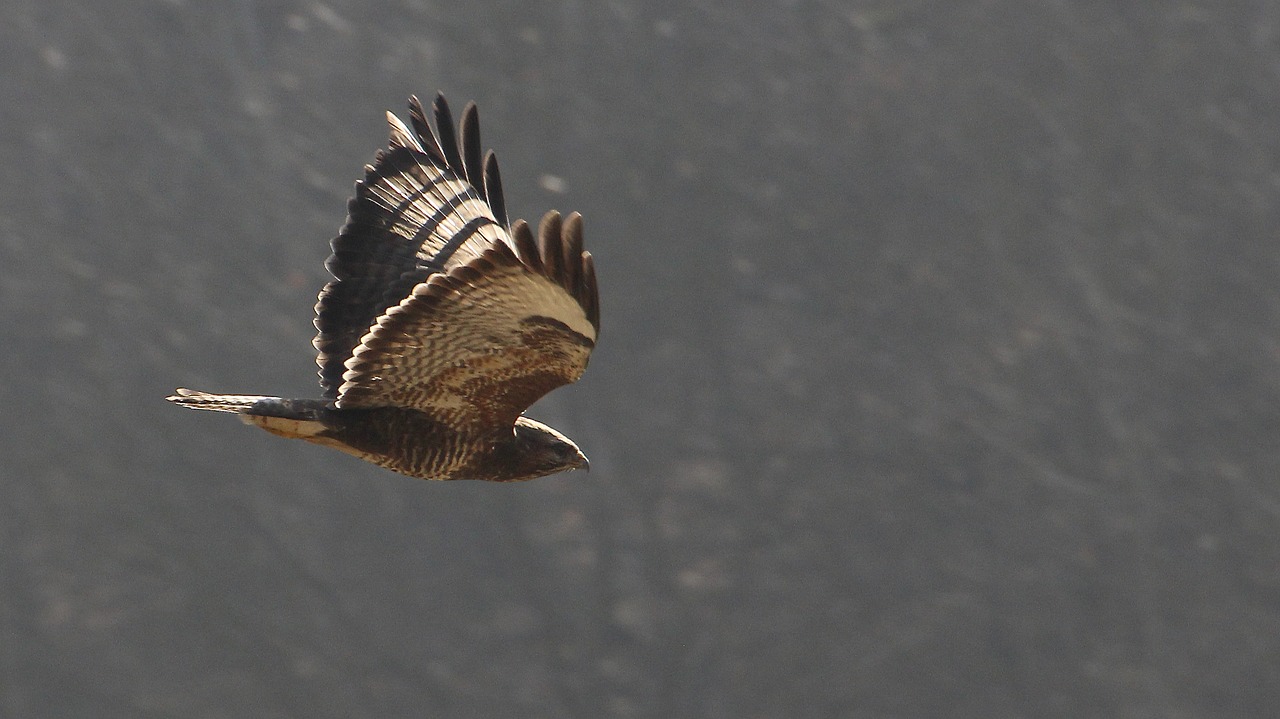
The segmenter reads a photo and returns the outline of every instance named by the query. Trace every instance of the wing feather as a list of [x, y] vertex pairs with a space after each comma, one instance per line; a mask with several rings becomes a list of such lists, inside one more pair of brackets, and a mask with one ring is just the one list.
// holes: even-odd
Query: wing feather
[[561, 252], [561, 265], [563, 273], [563, 285], [567, 288], [576, 288], [580, 286], [582, 277], [582, 263], [583, 243], [582, 220], [580, 214], [572, 213], [562, 225], [560, 246]]
[[502, 189], [499, 169], [495, 153], [491, 150], [486, 153], [484, 169], [484, 187], [487, 201], [490, 206], [494, 216], [500, 225], [509, 227], [509, 223], [505, 205], [505, 200]]
[[[321, 384], [327, 397], [337, 397], [347, 361], [359, 342], [383, 312], [401, 302], [414, 287], [436, 272], [444, 272], [479, 257], [493, 242], [510, 242], [496, 161], [489, 157], [481, 164], [477, 113], [471, 104], [464, 113], [461, 151], [447, 102], [439, 94], [433, 104], [435, 131], [428, 126], [422, 106], [415, 96], [410, 98], [410, 127], [388, 112], [389, 148], [377, 153], [348, 204], [348, 219], [332, 245], [333, 252], [325, 265], [335, 278], [321, 291], [316, 307], [317, 336], [314, 341]], [[496, 212], [489, 198], [497, 199]]]
[[[508, 428], [528, 406], [554, 388], [576, 381], [585, 369], [599, 331], [597, 290], [589, 253], [581, 250], [581, 219], [574, 214], [565, 224], [555, 212], [542, 220], [538, 252], [533, 252], [528, 226], [519, 221], [514, 227], [515, 247], [497, 240], [477, 257], [417, 284], [403, 301], [380, 316], [348, 361], [337, 403], [339, 407], [403, 406], [422, 410], [454, 428]], [[550, 237], [552, 229], [578, 237]], [[567, 258], [565, 248], [576, 248], [578, 255]], [[537, 256], [540, 266], [526, 261]]]
[[600, 305], [597, 281], [593, 258], [589, 252], [583, 251], [583, 278], [577, 292], [578, 299], [585, 309], [589, 321], [598, 331], [600, 324]]
[[564, 278], [563, 255], [561, 248], [562, 219], [559, 213], [547, 213], [539, 224], [538, 246], [539, 256], [545, 275], [558, 283], [563, 283]]
[[544, 271], [537, 244], [527, 223], [522, 219], [516, 221], [511, 228], [511, 234], [515, 248], [521, 261], [533, 270], [540, 273]]
[[439, 146], [442, 150], [448, 166], [455, 169], [461, 178], [465, 176], [464, 164], [459, 150], [454, 121], [449, 107], [442, 94], [438, 93], [432, 105], [433, 114], [435, 119], [436, 131]]
[[482, 155], [480, 140], [478, 110], [474, 102], [469, 102], [464, 108], [459, 128], [460, 133], [459, 137], [467, 179], [474, 187], [483, 188], [483, 173]]

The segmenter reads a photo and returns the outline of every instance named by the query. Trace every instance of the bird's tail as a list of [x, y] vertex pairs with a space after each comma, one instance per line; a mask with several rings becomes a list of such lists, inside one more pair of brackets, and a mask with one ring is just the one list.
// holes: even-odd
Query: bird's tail
[[243, 413], [250, 409], [253, 405], [262, 400], [280, 399], [271, 397], [255, 395], [236, 395], [207, 393], [184, 388], [177, 388], [176, 394], [165, 398], [169, 401], [187, 408], [213, 411]]
[[328, 400], [287, 399], [269, 396], [212, 394], [179, 387], [174, 395], [166, 399], [186, 408], [235, 413], [247, 424], [255, 425], [283, 437], [304, 439], [323, 444], [327, 443], [322, 434], [327, 428], [324, 422], [325, 413], [331, 408]]

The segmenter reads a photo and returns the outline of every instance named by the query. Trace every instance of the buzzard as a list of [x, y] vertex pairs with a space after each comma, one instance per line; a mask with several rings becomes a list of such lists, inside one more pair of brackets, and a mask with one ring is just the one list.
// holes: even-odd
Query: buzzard
[[433, 102], [434, 132], [417, 97], [409, 98], [410, 128], [389, 111], [390, 142], [365, 169], [326, 264], [334, 279], [319, 292], [315, 323], [322, 400], [215, 394], [179, 388], [168, 400], [187, 408], [237, 413], [242, 420], [277, 435], [329, 446], [400, 473], [426, 479], [526, 480], [589, 465], [579, 446], [553, 428], [522, 415], [531, 404], [555, 388], [576, 381], [584, 371], [600, 330], [598, 291], [592, 256], [584, 250], [581, 216], [546, 213], [535, 236], [524, 220], [508, 223], [497, 162], [491, 150], [482, 159], [476, 105], [468, 103], [457, 129], [443, 95]]

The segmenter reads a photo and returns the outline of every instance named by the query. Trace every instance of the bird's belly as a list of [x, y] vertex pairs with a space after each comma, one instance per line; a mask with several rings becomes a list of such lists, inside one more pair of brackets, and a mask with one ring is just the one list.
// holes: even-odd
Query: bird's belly
[[416, 478], [443, 480], [468, 478], [468, 471], [482, 447], [478, 443], [455, 432], [421, 412], [398, 408], [379, 408], [364, 410], [332, 410], [325, 419], [326, 431], [301, 438], [315, 443], [330, 446], [385, 468]]

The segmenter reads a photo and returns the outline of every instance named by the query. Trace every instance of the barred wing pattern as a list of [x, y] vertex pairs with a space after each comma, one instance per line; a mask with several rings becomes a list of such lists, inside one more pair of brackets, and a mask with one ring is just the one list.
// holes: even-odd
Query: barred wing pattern
[[460, 133], [455, 137], [452, 115], [442, 95], [432, 105], [436, 128], [433, 133], [416, 96], [409, 101], [411, 130], [389, 112], [390, 138], [388, 150], [379, 152], [348, 204], [348, 220], [332, 243], [333, 253], [325, 264], [335, 279], [321, 291], [316, 307], [317, 335], [314, 340], [321, 384], [327, 398], [337, 399], [347, 363], [360, 341], [384, 311], [399, 304], [420, 283], [436, 273], [446, 272], [480, 257], [493, 243], [510, 243], [498, 166], [492, 151], [481, 160], [478, 115], [472, 102], [463, 111]]
[[334, 277], [321, 291], [316, 306], [316, 350], [324, 399], [291, 399], [273, 396], [216, 394], [180, 389], [167, 400], [188, 408], [232, 413], [272, 434], [328, 446], [408, 476], [439, 480], [521, 481], [590, 465], [577, 444], [553, 428], [522, 415], [536, 400], [557, 387], [577, 380], [585, 370], [599, 332], [599, 300], [593, 259], [583, 248], [582, 217], [549, 212], [542, 220], [536, 238], [526, 222], [508, 223], [497, 164], [492, 151], [482, 157], [476, 109], [469, 103], [456, 130], [443, 96], [433, 102], [434, 130], [416, 97], [410, 99], [409, 126], [389, 113], [390, 141], [365, 170], [326, 265]]
[[553, 211], [542, 220], [537, 242], [523, 220], [512, 227], [513, 244], [496, 239], [476, 257], [418, 284], [402, 302], [386, 311], [354, 351], [336, 402], [339, 408], [395, 406], [421, 409], [456, 430], [471, 432], [509, 427], [526, 408], [549, 391], [581, 377], [599, 332], [599, 303], [593, 260], [582, 248], [582, 220], [576, 213], [563, 220]]

